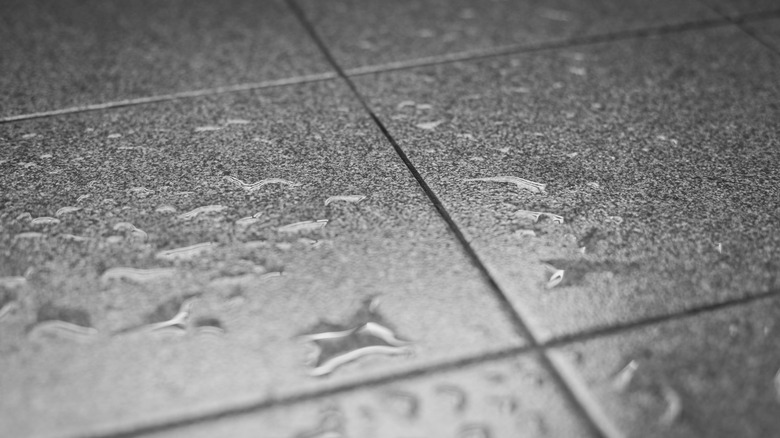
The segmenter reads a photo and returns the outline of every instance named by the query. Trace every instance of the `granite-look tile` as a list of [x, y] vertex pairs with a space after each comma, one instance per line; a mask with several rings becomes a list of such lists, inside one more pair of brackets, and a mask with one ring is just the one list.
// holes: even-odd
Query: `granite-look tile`
[[780, 435], [780, 418], [777, 414], [780, 386], [777, 314], [780, 310], [780, 299], [771, 298], [695, 316], [570, 345], [551, 352], [555, 359], [577, 369], [584, 375], [583, 382], [590, 389], [605, 411], [628, 437], [767, 437]]
[[[779, 287], [780, 230], [776, 219], [780, 202], [780, 154], [778, 129], [780, 84], [777, 79], [780, 58], [734, 27], [479, 61], [442, 65], [355, 78], [358, 87], [445, 205], [504, 290], [542, 339], [664, 314]], [[543, 194], [511, 183], [466, 180], [511, 175], [547, 185]], [[555, 283], [557, 271], [564, 270], [563, 282]], [[539, 216], [522, 211], [551, 213]]]
[[488, 437], [499, 438], [532, 437], [594, 437], [586, 421], [579, 418], [552, 379], [532, 356], [502, 360], [390, 383], [296, 404], [142, 436], [159, 437], [189, 436], [194, 438], [219, 436], [254, 437], [261, 431], [264, 437], [275, 438], [287, 437], [331, 436], [389, 438], [393, 437]]
[[534, 45], [652, 27], [678, 24], [716, 18], [716, 14], [705, 6], [695, 1], [679, 1], [665, 0], [652, 2], [604, 0], [513, 1], [509, 0], [482, 1], [474, 0], [404, 0], [388, 2], [379, 0], [341, 0], [335, 1], [297, 0], [306, 15], [342, 67], [351, 68], [406, 61], [461, 52], [477, 52], [509, 45]]
[[65, 0], [53, 2], [42, 0], [10, 0], [0, 5], [0, 86], [4, 91], [0, 97], [0, 117], [141, 97], [286, 78], [330, 71], [329, 67], [296, 19], [282, 1], [230, 0], [226, 1], [142, 0]]
[[[326, 388], [516, 346], [525, 343], [401, 161], [341, 81], [301, 85], [0, 125], [0, 190], [3, 195], [0, 217], [0, 268], [4, 301], [15, 305], [0, 322], [0, 388], [0, 435], [33, 437], [99, 433], [209, 412], [233, 405]], [[372, 353], [339, 367], [329, 357], [348, 359], [347, 352]], [[228, 177], [248, 183], [269, 179], [268, 184], [242, 188]], [[318, 344], [323, 354], [317, 368], [304, 363], [316, 358]], [[302, 335], [331, 332], [316, 339]], [[200, 244], [186, 251], [165, 252]], [[333, 200], [333, 196], [366, 196]]]

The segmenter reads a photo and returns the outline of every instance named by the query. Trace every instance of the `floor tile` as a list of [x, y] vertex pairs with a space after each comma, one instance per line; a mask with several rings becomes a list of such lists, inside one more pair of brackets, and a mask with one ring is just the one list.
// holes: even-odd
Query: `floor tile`
[[717, 11], [725, 15], [733, 17], [739, 16], [744, 14], [759, 13], [765, 11], [777, 11], [780, 7], [776, 1], [770, 0], [700, 0], [704, 3], [709, 5]]
[[775, 49], [776, 52], [780, 53], [780, 19], [774, 19], [772, 20], [764, 20], [748, 22], [742, 25], [749, 30], [754, 32], [755, 36]]
[[[780, 200], [780, 138], [777, 132], [780, 58], [734, 27], [472, 62], [454, 63], [356, 78], [359, 89], [444, 203], [510, 299], [542, 339], [676, 311], [780, 287], [777, 275], [780, 245], [777, 217]], [[546, 188], [514, 182], [468, 180], [506, 176], [544, 183]]]
[[529, 356], [504, 360], [392, 383], [284, 407], [150, 435], [156, 437], [188, 436], [193, 438], [214, 436], [255, 437], [260, 430], [265, 437], [341, 436], [346, 437], [491, 437], [495, 438], [524, 437], [585, 437], [592, 436], [586, 423], [576, 416], [566, 400], [542, 367]]
[[407, 0], [388, 2], [380, 0], [341, 0], [337, 1], [299, 0], [300, 4], [317, 31], [342, 67], [349, 68], [404, 61], [459, 52], [487, 50], [506, 45], [531, 45], [643, 28], [696, 21], [718, 17], [710, 9], [694, 1], [678, 1], [666, 0], [649, 3], [639, 1], [591, 0], [521, 1], [499, 0], [486, 2], [475, 0]]
[[281, 1], [228, 0], [224, 2], [171, 0], [164, 1], [136, 0], [129, 2], [117, 0], [65, 0], [56, 2], [12, 0], [0, 5], [0, 72], [0, 86], [4, 91], [0, 97], [0, 117], [162, 94], [277, 79], [329, 71], [329, 67], [295, 18]]
[[108, 431], [213, 411], [229, 406], [326, 388], [516, 346], [524, 343], [404, 165], [341, 81], [286, 87], [0, 125], [0, 249], [0, 294], [4, 316], [0, 323], [0, 388], [0, 436], [45, 436]]
[[780, 310], [780, 300], [774, 298], [648, 327], [572, 345], [554, 352], [554, 357], [580, 370], [584, 376], [584, 382], [622, 430], [630, 437], [774, 437], [780, 429], [780, 418], [777, 414], [780, 404], [780, 373], [780, 352], [777, 348], [778, 330], [777, 315]]

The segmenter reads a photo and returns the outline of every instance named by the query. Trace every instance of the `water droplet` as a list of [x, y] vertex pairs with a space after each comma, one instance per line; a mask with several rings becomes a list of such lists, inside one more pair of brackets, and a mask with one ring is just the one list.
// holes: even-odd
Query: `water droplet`
[[248, 192], [252, 192], [259, 189], [265, 185], [274, 184], [279, 184], [286, 185], [294, 187], [300, 186], [302, 184], [291, 181], [283, 179], [277, 178], [271, 178], [258, 181], [254, 183], [246, 183], [237, 178], [230, 176], [225, 176], [224, 179], [229, 182], [238, 187], [243, 189]]
[[661, 387], [663, 397], [667, 405], [666, 409], [659, 419], [662, 424], [666, 425], [670, 425], [675, 422], [682, 412], [682, 399], [677, 391], [676, 391], [667, 384], [663, 383]]
[[717, 251], [722, 254], [723, 250], [722, 243], [718, 242], [716, 248]]
[[284, 233], [294, 233], [310, 231], [321, 229], [323, 227], [328, 223], [328, 219], [321, 219], [314, 221], [307, 221], [299, 222], [283, 226], [278, 228], [278, 231]]
[[326, 206], [333, 202], [340, 201], [351, 203], [358, 203], [367, 198], [366, 196], [362, 195], [340, 195], [328, 197], [325, 201]]
[[618, 216], [607, 216], [606, 221], [609, 222], [619, 225], [623, 223], [624, 219], [622, 217]]
[[221, 212], [227, 209], [227, 207], [220, 205], [208, 205], [206, 206], [198, 207], [186, 213], [181, 214], [176, 217], [179, 219], [184, 220], [188, 220], [193, 218], [201, 214], [208, 213], [214, 213]]
[[43, 154], [38, 158], [43, 159], [48, 159], [53, 158], [53, 155], [51, 154]]
[[443, 123], [445, 122], [442, 120], [437, 120], [439, 121], [426, 122], [415, 125], [418, 128], [426, 130], [433, 130]]
[[22, 239], [35, 239], [44, 237], [44, 234], [39, 232], [24, 232], [15, 235], [13, 240]]
[[635, 360], [631, 360], [628, 364], [615, 374], [613, 381], [613, 385], [616, 389], [620, 391], [624, 391], [632, 381], [635, 374], [638, 368], [638, 364]]
[[418, 416], [420, 403], [419, 402], [418, 397], [407, 391], [388, 391], [385, 395], [384, 403], [389, 409], [398, 416], [410, 420], [414, 419]]
[[535, 237], [537, 233], [533, 230], [525, 229], [519, 229], [515, 231], [514, 230], [513, 235], [516, 237]]
[[12, 290], [23, 287], [27, 284], [27, 279], [23, 276], [10, 276], [6, 277], [0, 277], [0, 288]]
[[78, 203], [82, 201], [91, 197], [91, 195], [90, 194], [86, 194], [78, 197], [76, 201]]
[[123, 136], [120, 134], [116, 133], [112, 133], [107, 136], [108, 139], [113, 139], [120, 138]]
[[562, 282], [565, 274], [565, 270], [561, 269], [557, 269], [549, 264], [545, 264], [545, 268], [552, 273], [545, 286], [548, 290], [556, 286]]
[[217, 131], [222, 129], [222, 127], [218, 126], [211, 125], [208, 125], [204, 126], [196, 127], [194, 131], [197, 132], [206, 132]]
[[410, 352], [410, 342], [398, 339], [391, 329], [387, 327], [381, 316], [376, 313], [376, 305], [374, 301], [368, 300], [360, 310], [353, 316], [348, 324], [334, 324], [323, 322], [319, 324], [308, 334], [301, 336], [301, 340], [311, 343], [316, 351], [309, 364], [313, 367], [309, 374], [313, 376], [323, 376], [331, 373], [341, 366], [366, 356], [375, 354], [390, 355], [406, 354]]
[[252, 123], [248, 120], [242, 119], [228, 119], [226, 122], [227, 125], [243, 125]]
[[81, 207], [66, 206], [61, 208], [56, 211], [55, 216], [59, 216], [81, 210]]
[[60, 220], [52, 217], [39, 217], [32, 219], [30, 223], [32, 225], [55, 225], [60, 223]]
[[186, 330], [186, 324], [189, 317], [195, 300], [189, 296], [184, 298], [175, 298], [167, 301], [159, 305], [154, 311], [147, 315], [145, 319], [147, 323], [143, 325], [122, 330], [118, 333], [137, 332], [150, 332], [163, 330], [172, 335], [179, 335]]
[[176, 208], [170, 205], [160, 205], [162, 206], [158, 206], [155, 210], [156, 213], [165, 214], [171, 214], [177, 212]]
[[495, 177], [489, 177], [464, 179], [464, 181], [471, 182], [475, 181], [486, 182], [492, 182], [511, 183], [516, 185], [520, 189], [528, 190], [533, 193], [537, 193], [544, 194], [546, 189], [546, 185], [521, 178], [512, 176], [497, 176]]
[[91, 239], [93, 238], [83, 236], [79, 236], [71, 234], [62, 234], [58, 236], [63, 239], [68, 241], [79, 242], [85, 242], [93, 240]]
[[555, 214], [544, 212], [540, 212], [521, 210], [519, 210], [514, 213], [514, 215], [521, 219], [530, 220], [535, 223], [542, 217], [547, 217], [551, 219], [553, 223], [562, 224], [564, 223], [564, 217]]
[[192, 259], [213, 249], [216, 244], [211, 242], [205, 242], [185, 247], [169, 250], [161, 251], [156, 254], [155, 258], [166, 261], [187, 260]]
[[29, 331], [29, 336], [35, 339], [47, 336], [55, 336], [79, 342], [87, 342], [93, 340], [99, 332], [91, 326], [90, 318], [87, 312], [81, 309], [62, 307], [56, 306], [50, 303], [47, 303], [38, 308], [37, 314], [36, 323]]
[[106, 270], [100, 278], [102, 282], [108, 282], [118, 280], [124, 280], [136, 283], [143, 283], [155, 281], [171, 277], [176, 273], [176, 270], [172, 268], [162, 268], [140, 269], [121, 267], [117, 267]]
[[467, 406], [468, 400], [467, 393], [462, 389], [454, 385], [442, 385], [436, 386], [434, 390], [437, 395], [444, 397], [451, 408], [456, 412], [463, 412]]
[[32, 219], [32, 217], [30, 213], [29, 212], [25, 212], [20, 214], [14, 219], [17, 221], [33, 220]]
[[121, 222], [114, 225], [113, 229], [116, 231], [125, 232], [129, 232], [131, 237], [138, 239], [145, 242], [148, 238], [147, 233], [140, 229], [136, 227], [131, 223], [127, 222]]
[[573, 74], [575, 75], [582, 76], [586, 76], [588, 71], [584, 68], [580, 67], [569, 67], [568, 71]]
[[516, 412], [518, 407], [518, 402], [514, 397], [510, 396], [492, 396], [489, 400], [489, 402], [497, 407], [500, 414], [506, 415], [510, 415]]
[[198, 334], [207, 335], [222, 335], [226, 332], [220, 320], [216, 318], [212, 317], [200, 317], [194, 321], [193, 326], [195, 327]]
[[490, 430], [487, 426], [476, 424], [462, 426], [457, 436], [459, 438], [491, 438]]
[[248, 226], [257, 223], [261, 221], [259, 218], [249, 217], [244, 217], [237, 220], [235, 221], [236, 225], [243, 226]]
[[145, 197], [150, 195], [154, 193], [153, 191], [144, 187], [134, 187], [127, 190], [131, 193], [137, 196], [141, 197]]

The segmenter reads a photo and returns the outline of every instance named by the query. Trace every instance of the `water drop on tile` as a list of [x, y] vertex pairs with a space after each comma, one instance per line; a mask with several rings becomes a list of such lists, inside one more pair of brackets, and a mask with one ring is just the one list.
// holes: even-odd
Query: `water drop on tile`
[[181, 214], [177, 216], [178, 219], [183, 220], [187, 220], [192, 219], [199, 215], [204, 214], [208, 214], [221, 212], [227, 209], [227, 207], [220, 205], [208, 205], [206, 206], [198, 207], [186, 213]]
[[227, 119], [226, 124], [229, 125], [244, 125], [249, 124], [252, 122], [251, 121], [244, 119]]
[[328, 219], [319, 219], [321, 220], [309, 221], [304, 221], [286, 225], [278, 228], [277, 231], [284, 233], [292, 233], [307, 232], [321, 229], [328, 223]]
[[309, 374], [313, 376], [323, 376], [331, 373], [343, 365], [369, 355], [398, 355], [411, 353], [410, 342], [398, 338], [376, 311], [375, 301], [367, 300], [359, 311], [345, 324], [335, 324], [322, 321], [307, 334], [300, 336], [301, 340], [309, 343], [315, 349], [315, 353], [308, 364], [312, 367]]
[[444, 399], [446, 404], [455, 412], [462, 412], [466, 409], [468, 401], [467, 393], [461, 388], [455, 385], [445, 384], [436, 386], [434, 390], [438, 397]]
[[404, 391], [389, 391], [384, 394], [383, 402], [387, 409], [397, 416], [409, 420], [415, 419], [418, 416], [420, 407], [420, 402], [417, 396], [412, 393]]
[[682, 403], [682, 399], [678, 392], [668, 385], [664, 383], [661, 387], [663, 397], [667, 405], [666, 409], [658, 421], [667, 426], [673, 424], [678, 419], [682, 412], [683, 408]]
[[167, 205], [162, 205], [158, 206], [155, 210], [156, 213], [163, 214], [172, 214], [177, 212], [176, 208], [170, 205], [165, 204]]
[[216, 245], [215, 243], [209, 242], [202, 243], [174, 249], [161, 251], [156, 254], [155, 258], [166, 261], [189, 260], [212, 250]]
[[289, 186], [294, 187], [300, 186], [302, 184], [291, 181], [279, 178], [271, 178], [265, 179], [252, 183], [247, 183], [237, 178], [230, 176], [226, 176], [222, 178], [235, 186], [243, 189], [248, 192], [252, 192], [257, 190], [264, 186], [271, 184], [276, 184], [285, 185]]
[[76, 201], [78, 203], [83, 201], [91, 197], [91, 195], [90, 194], [86, 194], [78, 197]]
[[194, 299], [189, 296], [184, 298], [174, 298], [162, 303], [145, 317], [145, 324], [138, 326], [122, 330], [118, 333], [165, 331], [172, 335], [179, 335], [186, 330], [186, 325], [192, 310]]
[[112, 133], [107, 136], [108, 139], [113, 139], [120, 138], [123, 136], [120, 134], [116, 133]]
[[212, 317], [200, 317], [193, 322], [193, 326], [194, 326], [197, 334], [202, 335], [208, 335], [212, 336], [217, 335], [223, 335], [225, 332], [223, 325], [219, 319]]
[[367, 198], [366, 196], [362, 195], [340, 195], [328, 197], [325, 201], [326, 206], [333, 202], [339, 201], [343, 202], [352, 203], [358, 203]]
[[30, 329], [28, 335], [33, 339], [39, 339], [45, 337], [54, 337], [66, 339], [78, 342], [88, 342], [95, 339], [98, 334], [97, 330], [91, 327], [90, 318], [87, 312], [81, 309], [56, 306], [50, 303], [45, 303], [39, 307], [36, 317], [36, 322]]
[[472, 182], [491, 182], [508, 183], [515, 184], [520, 189], [526, 190], [535, 193], [544, 194], [546, 189], [546, 184], [539, 183], [513, 176], [497, 176], [493, 177], [473, 178], [466, 179], [463, 181]]
[[128, 193], [129, 192], [134, 195], [140, 197], [146, 197], [154, 193], [153, 191], [144, 187], [135, 187], [128, 189]]
[[136, 227], [132, 223], [126, 222], [121, 222], [113, 225], [113, 230], [126, 233], [131, 237], [140, 240], [144, 242], [148, 240], [148, 236], [146, 232]]
[[195, 132], [208, 132], [217, 131], [222, 129], [222, 127], [218, 126], [211, 125], [207, 125], [205, 126], [201, 126], [194, 129]]
[[550, 213], [544, 212], [539, 212], [522, 210], [518, 210], [513, 214], [517, 217], [521, 219], [530, 221], [534, 223], [538, 221], [542, 217], [546, 217], [550, 219], [553, 223], [560, 224], [564, 224], [564, 217]]
[[625, 391], [628, 387], [633, 379], [639, 365], [635, 360], [631, 360], [630, 362], [619, 371], [616, 373], [612, 380], [613, 387], [619, 391]]
[[31, 240], [41, 238], [45, 236], [43, 233], [37, 232], [25, 232], [14, 235], [14, 240], [19, 240], [17, 239], [26, 240]]
[[70, 213], [78, 211], [82, 209], [81, 207], [66, 206], [61, 208], [56, 211], [55, 216], [59, 216]]
[[60, 220], [53, 217], [39, 217], [32, 219], [30, 222], [31, 225], [37, 225], [35, 226], [44, 225], [56, 225], [60, 223]]
[[144, 283], [156, 281], [172, 277], [176, 272], [176, 270], [172, 268], [161, 268], [139, 269], [124, 267], [115, 267], [107, 270], [101, 275], [100, 280], [103, 282], [107, 282], [123, 280], [135, 283]]
[[437, 120], [439, 121], [427, 122], [420, 123], [414, 126], [418, 127], [417, 128], [425, 130], [434, 130], [440, 125], [445, 122], [442, 120]]

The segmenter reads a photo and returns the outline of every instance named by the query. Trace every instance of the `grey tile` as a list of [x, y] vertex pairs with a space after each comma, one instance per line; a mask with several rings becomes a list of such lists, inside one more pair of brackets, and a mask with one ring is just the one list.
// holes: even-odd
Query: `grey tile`
[[776, 1], [772, 0], [700, 0], [705, 4], [707, 4], [720, 13], [728, 16], [735, 17], [746, 14], [752, 14], [769, 11], [777, 11], [780, 7]]
[[[18, 307], [0, 321], [0, 388], [0, 436], [43, 436], [106, 432], [317, 390], [516, 346], [524, 343], [404, 166], [340, 81], [272, 89], [8, 124], [0, 126], [0, 191], [3, 197], [0, 218], [0, 275], [4, 300]], [[339, 357], [354, 350], [373, 353], [320, 377], [310, 376], [316, 369], [304, 363], [320, 344], [324, 355]], [[195, 299], [182, 328], [126, 330], [172, 318], [189, 299]], [[300, 185], [268, 184], [250, 192], [231, 184], [226, 175], [250, 182], [279, 177]], [[210, 242], [187, 259], [172, 260], [159, 252]], [[328, 219], [326, 226], [293, 234], [281, 228], [291, 223]], [[358, 194], [368, 197], [358, 204], [337, 200], [325, 206], [327, 197]], [[317, 343], [300, 335], [346, 331]], [[191, 219], [178, 217], [199, 207], [218, 206]], [[374, 316], [360, 304], [373, 297], [378, 301]], [[397, 345], [383, 327], [412, 345]], [[49, 319], [68, 321], [82, 328], [56, 323], [38, 324]], [[42, 217], [56, 218], [56, 225], [30, 220]], [[167, 271], [116, 271], [120, 268], [171, 270]], [[256, 223], [237, 222], [259, 213]], [[65, 206], [82, 209], [62, 212]]]
[[584, 382], [608, 414], [629, 437], [766, 437], [780, 434], [778, 371], [780, 358], [777, 346], [778, 331], [777, 314], [780, 309], [780, 300], [773, 298], [696, 316], [571, 345], [553, 352], [555, 358], [581, 370]]
[[[359, 88], [443, 202], [521, 314], [543, 338], [630, 321], [780, 287], [777, 275], [780, 246], [777, 213], [780, 202], [780, 153], [778, 133], [780, 86], [777, 75], [780, 59], [736, 28], [701, 31], [473, 62], [456, 63], [356, 78]], [[512, 176], [546, 184], [546, 193], [534, 193], [509, 183], [465, 181], [470, 178]], [[562, 216], [563, 225], [544, 215], [536, 222], [519, 211], [544, 212]], [[557, 270], [564, 270], [563, 283], [547, 285]]]
[[666, 0], [649, 3], [640, 1], [591, 0], [585, 1], [566, 0], [548, 1], [410, 0], [388, 2], [380, 0], [357, 1], [353, 0], [328, 1], [300, 0], [300, 5], [341, 66], [349, 68], [403, 61], [467, 51], [488, 50], [507, 45], [531, 45], [657, 26], [683, 23], [718, 17], [709, 8], [694, 1], [676, 1]]
[[11, 0], [0, 5], [0, 48], [0, 86], [4, 91], [0, 97], [0, 117], [147, 96], [269, 80], [329, 71], [328, 67], [303, 29], [281, 1], [228, 0], [223, 2], [170, 0], [164, 1], [144, 0], [128, 2], [117, 0], [59, 1], [55, 2]]
[[755, 36], [775, 49], [780, 54], [780, 19], [773, 19], [771, 20], [765, 20], [743, 23], [742, 26], [746, 27], [749, 31], [753, 32]]
[[377, 387], [363, 388], [352, 392], [242, 416], [149, 435], [157, 437], [187, 436], [194, 437], [226, 436], [239, 437], [255, 437], [261, 430], [264, 437], [323, 436], [329, 431], [335, 436], [388, 438], [403, 436], [438, 437], [463, 437], [470, 436], [503, 438], [516, 437], [585, 437], [592, 436], [586, 423], [576, 416], [566, 400], [542, 367], [531, 357], [520, 357], [394, 382]]

